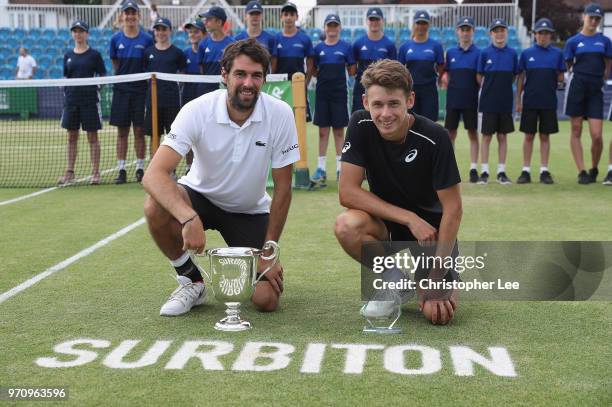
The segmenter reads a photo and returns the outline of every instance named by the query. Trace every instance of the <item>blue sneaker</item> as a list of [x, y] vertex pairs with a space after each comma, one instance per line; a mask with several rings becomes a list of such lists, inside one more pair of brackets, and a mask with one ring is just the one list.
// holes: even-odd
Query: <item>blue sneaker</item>
[[319, 168], [317, 168], [317, 169], [311, 180], [312, 183], [316, 184], [321, 187], [326, 185], [326, 171]]

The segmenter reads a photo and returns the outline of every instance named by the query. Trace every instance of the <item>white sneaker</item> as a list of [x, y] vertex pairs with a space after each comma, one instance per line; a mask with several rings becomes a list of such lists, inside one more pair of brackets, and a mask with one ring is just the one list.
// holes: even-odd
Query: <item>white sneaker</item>
[[392, 315], [394, 311], [397, 306], [397, 302], [390, 300], [371, 300], [366, 303], [360, 310], [361, 315], [367, 318], [387, 318]]
[[179, 287], [172, 293], [166, 303], [160, 308], [160, 316], [176, 316], [184, 314], [191, 310], [193, 306], [201, 305], [204, 301], [206, 296], [206, 290], [204, 284], [201, 282], [193, 282], [187, 277], [178, 275], [177, 279], [179, 283]]

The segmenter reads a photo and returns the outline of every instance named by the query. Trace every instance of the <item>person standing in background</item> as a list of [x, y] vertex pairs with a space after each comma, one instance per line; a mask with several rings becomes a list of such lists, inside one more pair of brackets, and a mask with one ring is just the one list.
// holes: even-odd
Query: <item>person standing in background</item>
[[266, 48], [271, 55], [275, 46], [275, 40], [274, 36], [263, 29], [263, 8], [259, 1], [253, 0], [246, 5], [246, 16], [247, 30], [240, 33], [235, 37], [236, 41], [250, 38], [254, 38]]
[[27, 49], [23, 47], [19, 47], [19, 56], [17, 61], [16, 74], [16, 79], [32, 79], [36, 73], [37, 69], [37, 65], [35, 59], [30, 55], [28, 55]]

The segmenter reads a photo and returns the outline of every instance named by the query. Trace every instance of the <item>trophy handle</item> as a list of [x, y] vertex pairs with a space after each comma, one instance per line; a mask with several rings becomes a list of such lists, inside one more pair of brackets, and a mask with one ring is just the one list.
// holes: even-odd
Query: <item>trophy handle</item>
[[[279, 254], [280, 248], [278, 244], [275, 241], [269, 240], [264, 245], [261, 251], [262, 252], [261, 259], [266, 261], [273, 260], [272, 264], [265, 269], [260, 275], [252, 284], [255, 285], [262, 279], [264, 275], [272, 269], [277, 263], [279, 258]], [[267, 256], [263, 255], [263, 251], [267, 248], [273, 249], [271, 255]]]
[[[201, 257], [210, 256], [210, 251], [215, 249], [207, 249], [202, 254], [198, 253], [193, 250], [189, 250], [189, 252], [192, 256]], [[204, 274], [207, 281], [212, 282], [212, 278], [209, 274], [204, 268], [205, 267], [198, 267], [203, 274]]]

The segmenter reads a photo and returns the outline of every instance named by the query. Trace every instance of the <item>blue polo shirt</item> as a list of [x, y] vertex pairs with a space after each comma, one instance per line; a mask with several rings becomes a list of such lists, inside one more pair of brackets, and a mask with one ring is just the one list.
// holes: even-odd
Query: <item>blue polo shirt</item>
[[[73, 49], [64, 54], [63, 69], [64, 77], [69, 78], [85, 78], [97, 76], [104, 76], [106, 73], [106, 69], [100, 53], [96, 50], [90, 48], [82, 53], [75, 53]], [[90, 86], [64, 86], [65, 104], [69, 106], [84, 105], [94, 105], [99, 102], [98, 90], [98, 86], [94, 85]]]
[[[143, 67], [143, 58], [145, 49], [153, 45], [153, 41], [152, 37], [141, 30], [136, 37], [129, 37], [124, 34], [122, 30], [112, 35], [109, 48], [110, 58], [118, 60], [119, 65], [115, 73], [117, 75], [140, 73], [144, 72]], [[114, 89], [119, 90], [137, 92], [143, 92], [147, 85], [146, 81], [137, 81], [139, 82], [120, 83], [114, 84]]]
[[190, 46], [182, 50], [186, 60], [186, 64], [184, 72], [186, 74], [193, 74], [191, 75], [201, 74], [200, 69], [198, 57], [198, 51], [193, 51], [192, 47]]
[[290, 81], [293, 74], [297, 72], [305, 73], [304, 63], [304, 59], [310, 57], [314, 57], [314, 52], [312, 42], [308, 35], [299, 29], [296, 34], [292, 36], [286, 36], [281, 32], [276, 35], [275, 42], [275, 47], [272, 54], [277, 60], [277, 73], [287, 73]]
[[521, 54], [519, 60], [519, 72], [526, 72], [526, 80], [523, 93], [523, 107], [529, 109], [542, 109], [557, 110], [557, 99], [556, 94], [558, 73], [566, 70], [561, 50], [553, 46], [543, 47], [536, 44], [531, 47], [524, 50]]
[[[198, 62], [203, 68], [204, 75], [221, 75], [221, 67], [220, 63], [225, 47], [235, 41], [232, 37], [226, 36], [221, 41], [215, 41], [209, 36], [200, 42], [198, 49]], [[202, 90], [206, 93], [219, 89], [218, 83], [202, 83]]]
[[407, 67], [411, 74], [415, 85], [426, 85], [435, 84], [437, 77], [436, 64], [444, 64], [444, 55], [442, 45], [436, 41], [429, 38], [424, 42], [420, 43], [413, 40], [408, 40], [400, 47], [398, 55], [398, 60]]
[[317, 79], [316, 92], [321, 95], [336, 95], [346, 97], [347, 87], [346, 67], [355, 64], [355, 60], [352, 51], [351, 46], [347, 41], [339, 40], [335, 45], [327, 45], [324, 41], [318, 44], [314, 49], [315, 56], [314, 59], [317, 70]]
[[[174, 74], [182, 72], [185, 68], [186, 60], [184, 53], [178, 47], [171, 45], [167, 50], [159, 50], [154, 45], [145, 50], [145, 71], [150, 72], [157, 72]], [[174, 82], [159, 80], [158, 78], [157, 83], [157, 102], [159, 107], [180, 107], [180, 99], [178, 83]], [[147, 92], [147, 105], [150, 105], [150, 86]]]
[[[272, 56], [272, 53], [276, 44], [275, 36], [264, 30], [256, 37], [257, 41], [265, 47], [269, 52]], [[243, 31], [234, 37], [236, 41], [242, 40], [250, 38], [247, 31]]]
[[502, 113], [511, 113], [513, 110], [513, 88], [514, 76], [518, 74], [518, 58], [515, 50], [506, 46], [499, 48], [493, 45], [489, 46], [481, 50], [478, 67], [478, 73], [482, 74], [484, 78], [480, 95], [479, 108], [479, 112]]
[[397, 50], [394, 42], [384, 35], [380, 40], [370, 40], [367, 35], [363, 35], [354, 42], [352, 46], [352, 50], [354, 59], [358, 64], [357, 69], [356, 79], [358, 82], [369, 65], [376, 61], [384, 59], [388, 59], [397, 60]]
[[478, 64], [481, 50], [472, 43], [466, 50], [459, 46], [448, 49], [446, 54], [445, 69], [450, 75], [448, 86], [446, 104], [447, 109], [471, 109], [476, 110], [478, 106], [478, 97], [479, 87], [476, 76], [478, 71]]
[[563, 54], [565, 61], [573, 62], [572, 72], [579, 74], [596, 77], [602, 79], [604, 74], [606, 58], [612, 58], [612, 45], [610, 39], [601, 33], [597, 33], [591, 36], [586, 36], [579, 33], [567, 40]]

